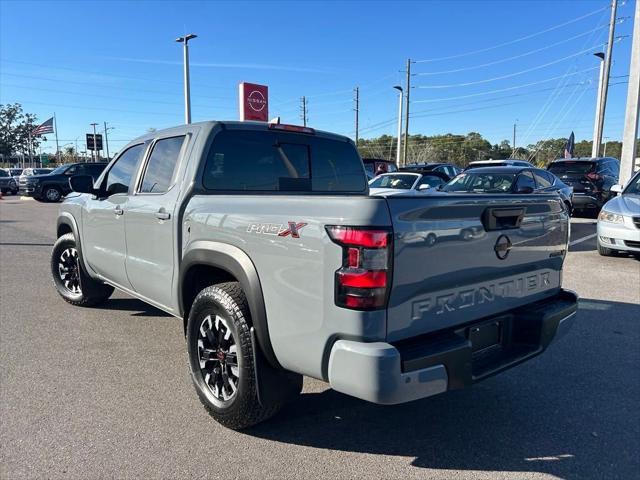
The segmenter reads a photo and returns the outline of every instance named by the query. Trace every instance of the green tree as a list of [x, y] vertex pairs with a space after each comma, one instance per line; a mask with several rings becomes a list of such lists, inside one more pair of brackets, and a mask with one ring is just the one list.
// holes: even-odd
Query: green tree
[[13, 104], [0, 105], [0, 153], [6, 156], [10, 156], [19, 153], [26, 155], [30, 152], [30, 147], [34, 152], [38, 147], [40, 142], [46, 140], [46, 138], [40, 137], [32, 138], [30, 143], [30, 134], [37, 126], [37, 118], [34, 114], [24, 113], [21, 104], [15, 103]]

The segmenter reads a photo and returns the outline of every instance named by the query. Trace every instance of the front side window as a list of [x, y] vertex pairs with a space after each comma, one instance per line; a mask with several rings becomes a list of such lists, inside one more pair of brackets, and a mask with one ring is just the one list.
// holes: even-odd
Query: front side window
[[169, 189], [175, 168], [177, 164], [182, 146], [184, 142], [185, 136], [179, 136], [159, 140], [155, 143], [146, 168], [140, 190], [141, 193], [164, 193]]
[[141, 156], [144, 152], [145, 144], [140, 144], [129, 148], [119, 157], [108, 172], [104, 181], [106, 196], [121, 193], [127, 193], [138, 162]]

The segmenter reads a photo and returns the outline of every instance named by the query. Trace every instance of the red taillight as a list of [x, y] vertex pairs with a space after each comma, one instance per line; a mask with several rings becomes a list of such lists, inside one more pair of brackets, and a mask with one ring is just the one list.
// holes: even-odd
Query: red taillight
[[288, 131], [298, 133], [315, 134], [315, 130], [312, 128], [301, 126], [295, 125], [281, 124], [271, 123], [269, 125], [269, 129], [276, 130]]
[[386, 229], [370, 229], [358, 227], [326, 226], [327, 232], [332, 240], [343, 248], [343, 256], [342, 267], [336, 271], [335, 283], [336, 289], [335, 301], [338, 306], [351, 309], [366, 310], [385, 308], [387, 301], [391, 275], [390, 260], [391, 232]]
[[350, 245], [371, 248], [382, 248], [387, 246], [389, 232], [385, 230], [369, 230], [359, 229], [355, 227], [345, 227], [337, 226], [335, 227], [330, 227], [329, 233], [333, 241], [342, 245]]

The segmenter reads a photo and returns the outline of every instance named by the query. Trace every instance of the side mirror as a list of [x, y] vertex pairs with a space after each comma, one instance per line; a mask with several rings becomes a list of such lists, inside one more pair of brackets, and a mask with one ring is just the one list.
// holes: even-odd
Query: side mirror
[[616, 184], [611, 187], [610, 191], [617, 194], [622, 193], [623, 189], [623, 185], [617, 184]]
[[523, 187], [519, 187], [516, 191], [517, 194], [529, 194], [533, 193], [534, 189], [530, 186], [521, 186]]
[[97, 192], [94, 186], [93, 178], [89, 175], [74, 175], [69, 180], [69, 184], [71, 188], [74, 192], [81, 193], [87, 193], [94, 194]]

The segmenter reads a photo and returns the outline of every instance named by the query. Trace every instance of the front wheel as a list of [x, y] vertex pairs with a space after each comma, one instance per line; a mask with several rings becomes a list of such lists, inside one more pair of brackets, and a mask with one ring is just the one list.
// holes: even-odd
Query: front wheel
[[69, 303], [78, 306], [94, 306], [107, 300], [113, 292], [114, 288], [89, 277], [84, 270], [81, 263], [75, 239], [71, 232], [60, 237], [54, 245], [51, 257], [51, 271], [56, 289], [62, 298]]
[[198, 294], [190, 310], [187, 327], [187, 343], [192, 379], [201, 402], [215, 420], [226, 427], [237, 430], [252, 426], [269, 418], [282, 408], [284, 401], [267, 402], [258, 398], [258, 382], [254, 366], [255, 354], [251, 336], [249, 311], [245, 295], [238, 282], [228, 282], [207, 287]]
[[615, 252], [614, 251], [613, 249], [610, 249], [602, 246], [599, 239], [597, 241], [597, 249], [598, 253], [602, 256], [613, 256]]

